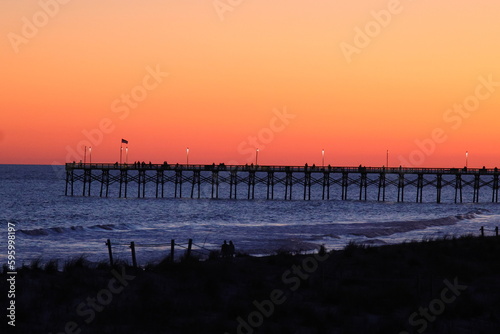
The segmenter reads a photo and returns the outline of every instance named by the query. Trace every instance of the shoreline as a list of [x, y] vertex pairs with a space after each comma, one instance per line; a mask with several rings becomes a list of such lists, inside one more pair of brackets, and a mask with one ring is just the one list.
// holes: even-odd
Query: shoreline
[[[200, 261], [189, 259], [174, 263], [166, 261], [136, 269], [119, 260], [113, 268], [104, 263], [90, 264], [81, 258], [67, 262], [61, 272], [53, 264], [25, 266], [18, 270], [16, 298], [17, 326], [21, 332], [38, 333], [60, 333], [69, 327], [73, 333], [103, 333], [111, 329], [124, 333], [247, 333], [294, 332], [299, 329], [301, 333], [387, 333], [414, 332], [424, 328], [426, 334], [451, 331], [455, 333], [495, 333], [500, 325], [500, 259], [500, 237], [462, 237], [380, 246], [349, 244], [344, 249], [312, 254], [293, 254], [285, 252], [263, 257], [244, 256], [228, 259], [219, 258]], [[3, 271], [0, 285], [5, 289], [8, 275]], [[426, 308], [430, 314], [419, 314]]]

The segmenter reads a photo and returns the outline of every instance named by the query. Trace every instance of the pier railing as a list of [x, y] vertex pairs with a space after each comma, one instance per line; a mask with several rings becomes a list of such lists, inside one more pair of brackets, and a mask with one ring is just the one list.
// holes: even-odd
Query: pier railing
[[203, 165], [199, 164], [168, 164], [134, 163], [130, 164], [124, 163], [120, 164], [116, 163], [66, 163], [66, 170], [77, 169], [81, 169], [138, 170], [142, 169], [151, 170], [174, 170], [179, 169], [189, 171], [234, 171], [285, 172], [334, 172], [363, 173], [388, 173], [397, 174], [401, 173], [412, 174], [462, 174], [469, 175], [480, 174], [491, 175], [500, 173], [499, 168], [465, 168], [425, 168], [403, 167], [368, 167], [364, 166], [354, 167], [326, 166], [306, 165], [298, 166], [260, 165], [247, 164], [245, 165], [236, 165], [214, 164]]

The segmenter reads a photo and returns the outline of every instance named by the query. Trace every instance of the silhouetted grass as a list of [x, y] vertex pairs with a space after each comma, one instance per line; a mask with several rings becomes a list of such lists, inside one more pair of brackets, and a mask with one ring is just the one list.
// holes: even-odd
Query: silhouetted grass
[[[238, 317], [245, 319], [256, 310], [254, 303], [269, 299], [270, 293], [276, 289], [283, 291], [286, 300], [283, 304], [274, 306], [274, 311], [254, 333], [398, 333], [403, 330], [415, 332], [417, 328], [411, 326], [408, 320], [410, 315], [440, 296], [446, 278], [452, 283], [455, 277], [469, 287], [431, 323], [425, 333], [495, 333], [500, 323], [500, 261], [500, 240], [494, 237], [481, 238], [465, 236], [376, 247], [350, 243], [342, 251], [328, 251], [324, 248], [319, 249], [320, 255], [330, 254], [313, 271], [302, 271], [308, 278], [298, 280], [300, 286], [295, 290], [283, 278], [302, 266], [312, 256], [280, 251], [276, 255], [258, 258], [248, 256], [226, 259], [215, 256], [206, 261], [188, 260], [173, 262], [167, 257], [159, 263], [135, 270], [125, 261], [116, 261], [112, 269], [107, 262], [91, 264], [82, 256], [68, 260], [58, 272], [56, 261], [48, 262], [42, 268], [39, 261], [22, 268], [18, 276], [17, 309], [19, 317], [19, 332], [34, 333], [63, 332], [67, 321], [75, 321], [83, 333], [237, 333]], [[108, 288], [109, 282], [123, 272], [134, 277], [88, 324], [76, 312], [78, 305]], [[6, 291], [6, 280], [1, 276], [0, 289]]]

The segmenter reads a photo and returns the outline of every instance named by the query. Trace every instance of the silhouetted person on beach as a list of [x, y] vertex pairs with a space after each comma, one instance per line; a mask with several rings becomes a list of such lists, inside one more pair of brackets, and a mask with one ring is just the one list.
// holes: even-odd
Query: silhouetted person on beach
[[234, 257], [235, 253], [235, 247], [232, 241], [230, 241], [228, 247], [228, 254], [230, 258]]
[[224, 242], [221, 247], [221, 255], [224, 259], [225, 258], [228, 256], [228, 252], [229, 248], [228, 250], [229, 245], [227, 243], [225, 239]]

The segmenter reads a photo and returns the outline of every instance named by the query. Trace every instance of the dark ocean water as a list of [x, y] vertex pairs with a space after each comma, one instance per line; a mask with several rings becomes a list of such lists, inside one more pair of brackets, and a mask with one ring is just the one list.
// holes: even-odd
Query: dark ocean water
[[[372, 190], [368, 201], [340, 200], [340, 193], [332, 192], [331, 200], [323, 201], [316, 196], [310, 201], [265, 200], [263, 190], [257, 191], [255, 200], [146, 198], [100, 198], [96, 192], [91, 197], [65, 196], [64, 167], [0, 165], [0, 244], [7, 245], [7, 222], [15, 223], [17, 231], [16, 240], [17, 266], [37, 258], [66, 260], [83, 254], [91, 261], [107, 260], [106, 239], [111, 239], [116, 258], [130, 260], [130, 250], [127, 245], [133, 240], [137, 246], [137, 258], [140, 264], [157, 261], [170, 252], [170, 239], [175, 239], [180, 252], [190, 237], [194, 240], [196, 254], [206, 256], [209, 249], [218, 249], [225, 239], [234, 241], [237, 251], [253, 254], [271, 254], [279, 249], [300, 250], [313, 250], [323, 243], [328, 249], [341, 248], [352, 240], [376, 245], [471, 233], [478, 234], [480, 226], [484, 226], [488, 234], [494, 234], [494, 227], [500, 225], [500, 204], [488, 203], [488, 193], [481, 198], [482, 203], [453, 204], [453, 189], [444, 189], [442, 205], [434, 203], [436, 193], [424, 190], [425, 203], [409, 202], [415, 198], [409, 188], [405, 203], [396, 203], [395, 189], [388, 188], [386, 203], [374, 201], [376, 190]], [[4, 245], [0, 258], [5, 263], [7, 252]], [[469, 201], [473, 195], [466, 192], [463, 201]], [[228, 192], [221, 190], [221, 197], [228, 197]]]

